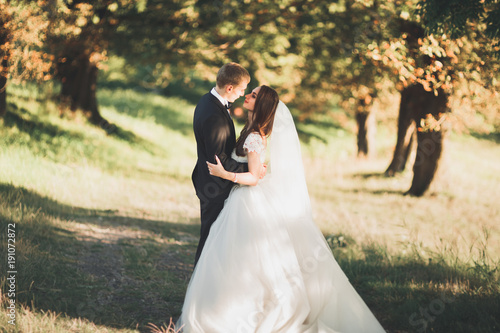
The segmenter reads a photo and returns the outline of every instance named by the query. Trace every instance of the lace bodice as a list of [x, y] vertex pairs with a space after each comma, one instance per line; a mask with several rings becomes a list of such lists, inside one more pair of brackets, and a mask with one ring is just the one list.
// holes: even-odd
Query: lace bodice
[[[260, 134], [256, 132], [251, 132], [247, 137], [244, 143], [243, 148], [248, 152], [256, 152], [260, 154], [260, 159], [263, 164], [265, 160], [265, 156], [266, 146], [264, 141]], [[234, 149], [231, 157], [238, 162], [247, 164], [248, 160], [247, 156], [238, 156]]]

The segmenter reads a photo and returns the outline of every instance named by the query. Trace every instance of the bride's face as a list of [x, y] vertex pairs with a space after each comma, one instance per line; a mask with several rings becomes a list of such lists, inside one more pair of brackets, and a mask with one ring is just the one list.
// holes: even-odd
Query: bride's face
[[253, 91], [245, 96], [245, 100], [243, 106], [243, 107], [248, 110], [248, 119], [251, 120], [253, 116], [253, 112], [255, 104], [256, 99], [258, 94], [260, 90], [260, 87], [256, 87], [256, 88], [252, 90]]
[[250, 93], [245, 96], [245, 100], [243, 104], [243, 107], [249, 111], [253, 111], [255, 103], [255, 101], [259, 92], [261, 88], [259, 87], [255, 87], [257, 88], [253, 89], [251, 93]]

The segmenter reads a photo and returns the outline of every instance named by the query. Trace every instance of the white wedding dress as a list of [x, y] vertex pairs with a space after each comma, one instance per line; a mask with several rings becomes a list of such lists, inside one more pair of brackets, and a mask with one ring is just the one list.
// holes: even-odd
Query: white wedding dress
[[[189, 283], [181, 316], [176, 327], [182, 327], [182, 332], [230, 333], [313, 332], [385, 332], [364, 302], [356, 292], [335, 260], [323, 236], [312, 219], [309, 197], [306, 186], [297, 132], [288, 108], [280, 101], [276, 115], [270, 141], [270, 165], [267, 175], [255, 186], [234, 186], [219, 216], [212, 226], [204, 248]], [[259, 135], [255, 133], [248, 136], [244, 146], [249, 150], [259, 152], [265, 157], [265, 148]]]

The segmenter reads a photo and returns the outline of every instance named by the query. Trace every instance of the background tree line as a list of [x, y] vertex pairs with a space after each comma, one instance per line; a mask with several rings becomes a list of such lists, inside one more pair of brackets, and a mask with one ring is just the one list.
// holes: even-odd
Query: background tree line
[[474, 96], [480, 94], [498, 97], [500, 3], [494, 0], [408, 1], [349, 0], [323, 1], [292, 0], [288, 1], [208, 0], [189, 1], [175, 0], [98, 0], [94, 1], [70, 0], [0, 1], [0, 117], [8, 113], [6, 99], [9, 82], [53, 80], [60, 83], [59, 101], [62, 112], [83, 111], [92, 123], [107, 129], [111, 125], [100, 114], [96, 95], [99, 71], [110, 54], [121, 56], [133, 64], [155, 66], [153, 84], [168, 85], [173, 79], [186, 78], [188, 72], [212, 80], [216, 69], [225, 62], [237, 61], [249, 69], [254, 85], [265, 83], [277, 88], [282, 99], [299, 109], [298, 119], [303, 120], [316, 113], [327, 113], [336, 103], [353, 113], [358, 125], [358, 155], [367, 155], [370, 150], [369, 134], [374, 101], [390, 94], [400, 94], [398, 134], [393, 158], [385, 173], [390, 177], [404, 170], [412, 148], [416, 141], [417, 151], [413, 167], [414, 177], [408, 194], [422, 195], [428, 188], [435, 174], [442, 151], [447, 119], [452, 111], [450, 99], [457, 98], [469, 103], [474, 112], [493, 109], [491, 105], [476, 105]]

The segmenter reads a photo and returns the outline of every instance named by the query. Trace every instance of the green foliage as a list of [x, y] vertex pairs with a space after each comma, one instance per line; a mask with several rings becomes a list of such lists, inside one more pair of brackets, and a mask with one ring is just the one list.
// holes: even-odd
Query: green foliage
[[439, 35], [443, 34], [447, 34], [454, 39], [466, 35], [469, 21], [480, 21], [485, 15], [485, 10], [484, 1], [472, 0], [435, 1], [428, 1], [422, 1], [418, 4], [420, 8], [419, 14], [421, 14], [423, 18], [423, 22], [428, 30], [432, 33]]
[[[51, 59], [44, 44], [46, 42], [48, 21], [44, 12], [34, 1], [2, 1], [0, 4], [0, 61], [0, 75], [18, 83], [27, 80], [36, 80], [41, 81], [50, 79], [50, 73]], [[1, 91], [6, 87], [0, 87]]]
[[424, 24], [431, 34], [448, 34], [452, 39], [456, 39], [467, 34], [471, 27], [480, 27], [481, 23], [486, 23], [486, 34], [489, 38], [494, 39], [500, 36], [499, 28], [500, 14], [500, 9], [498, 1], [490, 0], [486, 1], [472, 0], [460, 0], [446, 1], [426, 0], [418, 3], [418, 13], [422, 16]]
[[118, 8], [114, 14], [118, 24], [110, 39], [112, 52], [124, 57], [130, 62], [163, 66], [167, 74], [171, 64], [176, 64], [176, 67], [184, 69], [194, 65], [196, 61], [204, 59], [194, 52], [199, 38], [203, 33], [203, 22], [199, 22], [199, 16], [194, 7], [194, 1], [143, 1], [141, 6]]
[[457, 39], [466, 36], [480, 41], [481, 45], [491, 50], [490, 52], [499, 56], [500, 52], [500, 4], [494, 0], [481, 1], [475, 0], [457, 0], [449, 1], [427, 0], [418, 2], [417, 12], [422, 16], [422, 22], [429, 33], [439, 35], [444, 34], [448, 35], [451, 39]]
[[[10, 2], [7, 6], [17, 22], [30, 19], [32, 30], [20, 24], [8, 26], [18, 42], [13, 50], [33, 49], [30, 45], [36, 45], [49, 54], [37, 56], [46, 67], [31, 65], [35, 77], [48, 79], [48, 66], [58, 70], [60, 80], [72, 76], [73, 60], [82, 57], [103, 70], [108, 56], [123, 58], [147, 89], [171, 90], [180, 81], [191, 87], [195, 76], [213, 83], [218, 68], [225, 62], [236, 61], [244, 65], [252, 76], [251, 88], [260, 84], [269, 84], [277, 88], [282, 100], [297, 107], [303, 120], [318, 112], [331, 112], [340, 97], [344, 110], [363, 112], [371, 108], [376, 98], [418, 82], [428, 90], [452, 92], [461, 79], [478, 81], [492, 91], [498, 87], [498, 62], [490, 56], [499, 50], [497, 43], [499, 15], [498, 2], [469, 0], [439, 1], [405, 1], [343, 0], [332, 3], [327, 1], [295, 1], [291, 2], [218, 0], [166, 1], [59, 1], [41, 1], [38, 6], [26, 1]], [[419, 33], [424, 28], [429, 34]]]

